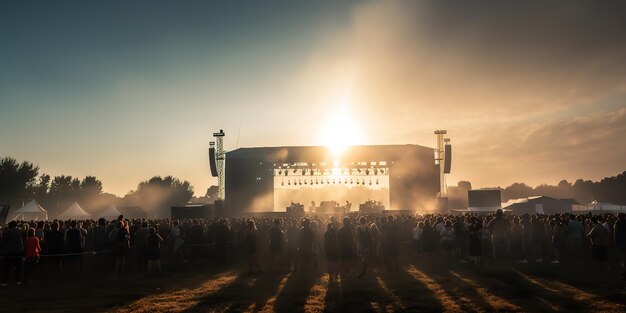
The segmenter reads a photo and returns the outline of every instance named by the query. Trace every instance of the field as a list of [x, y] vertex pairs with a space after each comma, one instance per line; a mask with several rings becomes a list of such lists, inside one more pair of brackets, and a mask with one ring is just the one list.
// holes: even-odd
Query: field
[[607, 275], [601, 274], [592, 266], [584, 267], [572, 265], [533, 264], [523, 265], [497, 264], [479, 265], [412, 262], [404, 261], [401, 270], [387, 272], [371, 270], [364, 278], [349, 277], [338, 284], [328, 285], [328, 276], [319, 271], [310, 274], [279, 272], [249, 275], [240, 267], [218, 267], [200, 263], [187, 265], [183, 268], [166, 271], [162, 276], [129, 275], [123, 278], [103, 277], [95, 278], [85, 277], [68, 282], [68, 277], [61, 280], [44, 278], [30, 286], [10, 286], [0, 290], [0, 307], [3, 312], [66, 312], [70, 311], [91, 312], [244, 312], [386, 312], [401, 311], [486, 312], [501, 311], [540, 312], [559, 311], [576, 312], [615, 312], [626, 311], [626, 289], [619, 270], [615, 269]]

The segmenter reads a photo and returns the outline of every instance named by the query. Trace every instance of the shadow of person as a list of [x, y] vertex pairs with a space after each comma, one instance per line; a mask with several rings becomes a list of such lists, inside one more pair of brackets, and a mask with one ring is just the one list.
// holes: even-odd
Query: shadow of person
[[182, 312], [202, 312], [218, 310], [229, 312], [238, 312], [253, 308], [261, 308], [270, 298], [275, 297], [281, 281], [287, 274], [282, 274], [274, 273], [259, 275], [251, 275], [247, 274], [239, 274], [233, 282], [219, 290], [211, 294], [201, 297], [195, 305]]
[[379, 288], [387, 288], [384, 291], [396, 298], [396, 301], [400, 302], [402, 306], [402, 310], [410, 311], [431, 312], [440, 312], [444, 310], [444, 306], [441, 300], [424, 282], [417, 279], [408, 273], [407, 268], [403, 268], [398, 271], [388, 272], [372, 273], [372, 276], [377, 274], [380, 279]]
[[293, 273], [286, 281], [281, 291], [277, 296], [274, 306], [274, 311], [279, 312], [304, 312], [305, 304], [313, 286], [320, 282], [322, 274], [320, 273], [311, 273], [307, 274], [301, 273]]

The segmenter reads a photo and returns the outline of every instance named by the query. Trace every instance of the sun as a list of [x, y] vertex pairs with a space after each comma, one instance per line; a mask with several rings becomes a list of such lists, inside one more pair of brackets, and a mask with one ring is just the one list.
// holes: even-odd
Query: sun
[[353, 118], [345, 110], [341, 110], [330, 116], [323, 130], [322, 139], [324, 145], [328, 147], [331, 154], [336, 158], [337, 158], [351, 146], [361, 142], [361, 134]]

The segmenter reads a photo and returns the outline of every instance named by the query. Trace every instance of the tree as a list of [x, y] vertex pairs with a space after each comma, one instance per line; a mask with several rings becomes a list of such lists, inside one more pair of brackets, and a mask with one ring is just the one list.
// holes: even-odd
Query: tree
[[39, 172], [39, 167], [31, 163], [26, 161], [19, 163], [15, 158], [5, 157], [0, 160], [0, 203], [4, 204], [8, 204], [14, 207], [21, 206], [22, 202], [25, 202], [31, 200], [33, 196], [33, 188], [37, 183], [37, 179]]
[[123, 203], [129, 205], [139, 205], [151, 213], [161, 217], [169, 216], [171, 206], [185, 205], [190, 200], [193, 195], [193, 188], [188, 181], [182, 181], [171, 176], [167, 176], [163, 178], [159, 176], [155, 176], [148, 180], [140, 182], [136, 190], [130, 193], [123, 198]]
[[87, 198], [96, 196], [102, 193], [102, 182], [95, 177], [93, 176], [87, 176], [81, 181], [80, 185], [80, 189], [81, 197], [83, 198]]
[[60, 175], [62, 176], [55, 176], [52, 181], [49, 192], [51, 204], [61, 208], [64, 208], [68, 206], [73, 202], [79, 200], [78, 198], [80, 191], [80, 180], [71, 176]]
[[214, 185], [213, 185], [208, 188], [207, 189], [205, 196], [212, 201], [214, 201], [217, 199], [219, 190], [218, 186]]
[[506, 202], [511, 199], [525, 198], [533, 195], [533, 188], [523, 183], [514, 183], [503, 190], [502, 197], [502, 201]]

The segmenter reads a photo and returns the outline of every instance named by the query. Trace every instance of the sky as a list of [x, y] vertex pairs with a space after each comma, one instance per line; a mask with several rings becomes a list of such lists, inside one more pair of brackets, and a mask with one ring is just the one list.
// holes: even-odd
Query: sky
[[107, 192], [123, 195], [154, 175], [171, 175], [191, 182], [198, 196], [217, 181], [210, 177], [207, 152], [212, 133], [224, 128], [227, 151], [238, 147], [334, 144], [338, 137], [350, 144], [417, 144], [435, 147], [434, 129], [448, 129], [454, 152], [449, 184], [468, 179], [476, 187], [506, 186], [514, 182], [555, 184], [562, 179], [599, 179], [626, 171], [626, 7], [623, 3], [565, 2], [392, 1], [119, 1], [29, 1], [0, 1], [0, 155], [35, 162], [47, 175], [98, 176]]

